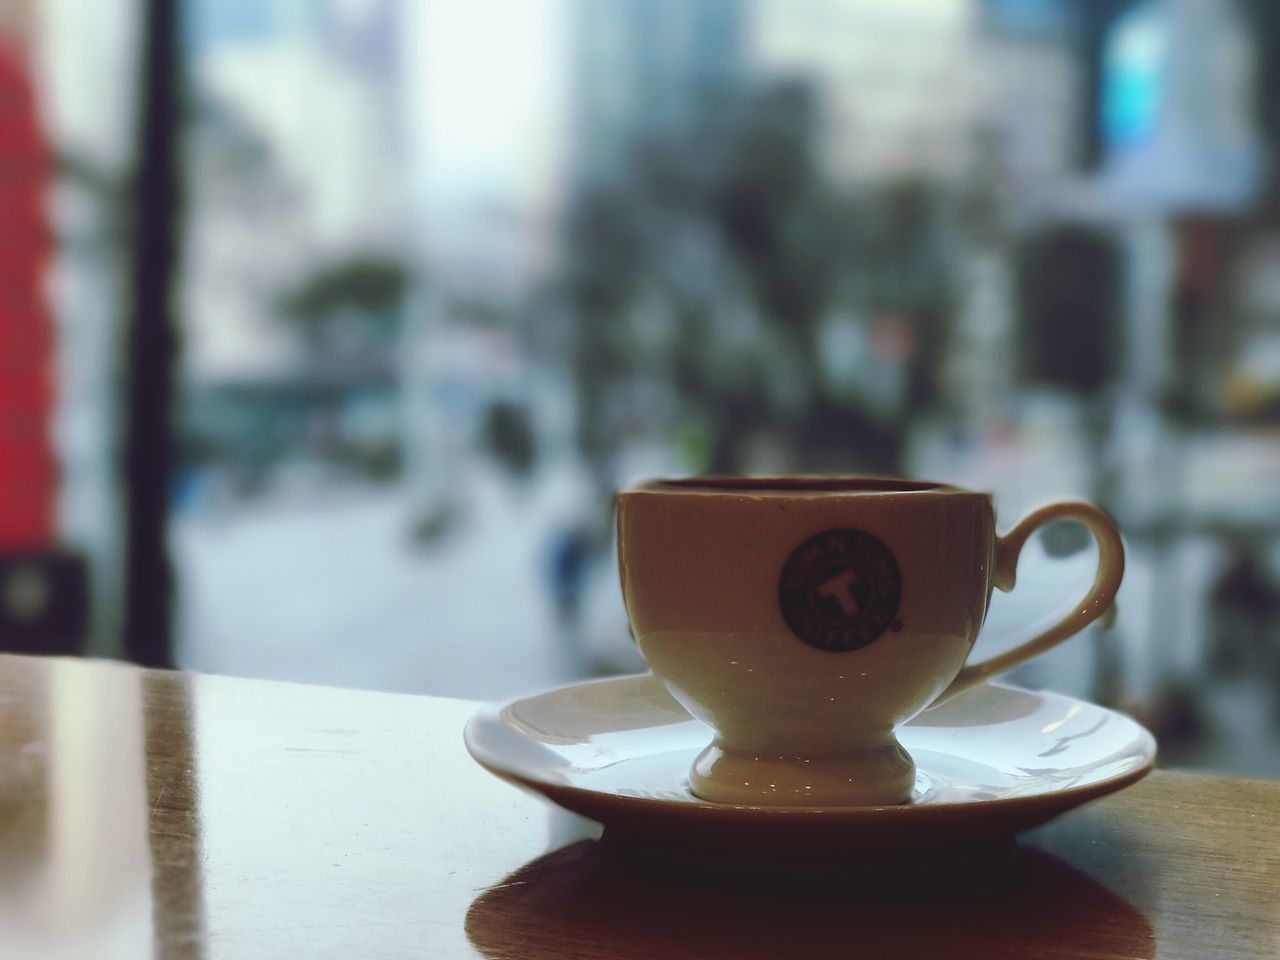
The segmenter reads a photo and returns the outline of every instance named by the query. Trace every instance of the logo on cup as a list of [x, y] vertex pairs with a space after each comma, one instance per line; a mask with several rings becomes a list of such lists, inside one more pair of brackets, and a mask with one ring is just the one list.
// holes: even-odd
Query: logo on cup
[[864, 532], [847, 529], [832, 529], [807, 539], [792, 552], [782, 571], [779, 588], [779, 601], [784, 620], [799, 639], [818, 649], [831, 652], [844, 652], [858, 649], [877, 639], [893, 624], [901, 598], [901, 579], [895, 559], [881, 541]]

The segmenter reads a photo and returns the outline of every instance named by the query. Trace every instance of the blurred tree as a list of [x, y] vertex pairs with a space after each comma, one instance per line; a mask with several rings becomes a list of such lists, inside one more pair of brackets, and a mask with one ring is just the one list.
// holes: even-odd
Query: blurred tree
[[[694, 139], [672, 135], [636, 143], [626, 181], [607, 189], [582, 189], [571, 206], [562, 289], [572, 323], [571, 356], [578, 399], [580, 447], [591, 464], [607, 464], [627, 441], [627, 429], [640, 419], [667, 439], [688, 435], [692, 423], [708, 441], [680, 449], [706, 448], [705, 462], [689, 466], [720, 473], [749, 470], [752, 445], [762, 436], [781, 449], [790, 469], [896, 471], [906, 419], [934, 400], [932, 387], [950, 282], [936, 233], [939, 210], [932, 195], [917, 183], [861, 198], [834, 186], [819, 164], [820, 112], [811, 86], [786, 80], [743, 92], [726, 120]], [[830, 344], [823, 331], [832, 312], [849, 306], [867, 327], [868, 348], [857, 362], [866, 367], [899, 366], [906, 386], [883, 410], [872, 410], [856, 391], [838, 390], [822, 374]], [[670, 402], [652, 405], [654, 390]]]
[[323, 337], [325, 327], [336, 314], [351, 312], [357, 313], [379, 338], [390, 339], [398, 333], [399, 310], [409, 279], [408, 270], [400, 262], [371, 255], [355, 257], [337, 263], [315, 273], [285, 297], [281, 304], [283, 315], [299, 326], [308, 342], [314, 344]]
[[564, 285], [574, 323], [570, 348], [570, 367], [577, 394], [579, 447], [593, 464], [613, 453], [613, 444], [604, 415], [603, 396], [628, 373], [631, 365], [623, 316], [638, 290], [646, 250], [643, 238], [642, 211], [623, 193], [600, 190], [584, 194], [577, 201], [569, 220], [566, 242], [569, 255]]

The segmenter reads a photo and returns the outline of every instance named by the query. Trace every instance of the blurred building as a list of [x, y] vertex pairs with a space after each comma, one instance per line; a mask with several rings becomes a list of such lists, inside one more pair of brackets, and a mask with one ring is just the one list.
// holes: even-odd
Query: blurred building
[[971, 168], [974, 75], [970, 57], [974, 44], [973, 5], [965, 0], [839, 2], [835, 0], [762, 0], [753, 34], [753, 56], [762, 71], [809, 76], [822, 92], [826, 162], [830, 173], [847, 182], [923, 177], [957, 180]]
[[[1066, 170], [1077, 146], [1079, 67], [1073, 52], [1072, 22], [1062, 2], [1009, 4], [974, 3], [969, 0], [871, 0], [851, 4], [838, 0], [762, 0], [753, 34], [753, 56], [762, 71], [812, 77], [822, 93], [826, 163], [831, 176], [851, 185], [915, 178], [955, 187], [997, 174], [1024, 180]], [[1004, 11], [1015, 6], [1021, 16]]]
[[[394, 427], [378, 426], [376, 443], [351, 424], [394, 421], [398, 377], [399, 305], [409, 229], [400, 89], [399, 3], [389, 0], [355, 4], [335, 3], [192, 3], [187, 33], [191, 95], [185, 121], [187, 196], [182, 294], [185, 457], [193, 468], [214, 463], [235, 464], [240, 483], [261, 484], [278, 463], [365, 457], [368, 439], [383, 459], [400, 444]], [[183, 483], [183, 497], [196, 493], [191, 483]]]
[[321, 258], [304, 189], [283, 170], [269, 131], [255, 125], [234, 100], [198, 88], [187, 119], [187, 156], [192, 187], [188, 195], [183, 296], [184, 339], [182, 360], [187, 381], [194, 388], [215, 381], [278, 376], [298, 365], [301, 339], [279, 316], [279, 304], [290, 290], [300, 284]]
[[186, 370], [195, 381], [230, 376], [250, 376], [297, 366], [299, 345], [281, 316], [281, 302], [316, 271], [353, 257], [398, 256], [406, 235], [405, 182], [397, 148], [400, 141], [395, 35], [397, 3], [360, 4], [355, 22], [342, 14], [343, 4], [195, 4], [193, 20], [208, 21], [190, 42], [193, 109], [188, 117], [191, 191], [185, 269]]
[[629, 176], [638, 153], [649, 143], [678, 141], [693, 142], [712, 137], [734, 107], [750, 71], [749, 56], [752, 4], [733, 0], [707, 0], [691, 3], [680, 0], [617, 0], [605, 3], [577, 0], [573, 6], [571, 97], [571, 168], [575, 182], [607, 185]]

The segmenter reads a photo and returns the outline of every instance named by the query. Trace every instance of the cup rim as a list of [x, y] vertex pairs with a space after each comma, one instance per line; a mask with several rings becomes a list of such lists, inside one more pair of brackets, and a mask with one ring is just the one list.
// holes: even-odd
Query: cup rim
[[773, 497], [800, 496], [913, 496], [979, 496], [991, 499], [992, 493], [985, 491], [971, 490], [940, 482], [888, 476], [807, 474], [781, 475], [720, 475], [711, 474], [682, 478], [656, 478], [622, 489], [621, 494], [654, 494], [671, 495]]

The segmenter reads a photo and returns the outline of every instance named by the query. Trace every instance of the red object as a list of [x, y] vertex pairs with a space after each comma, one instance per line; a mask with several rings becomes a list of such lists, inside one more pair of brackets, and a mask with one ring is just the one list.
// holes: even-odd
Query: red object
[[54, 399], [54, 330], [44, 290], [46, 269], [53, 252], [53, 236], [45, 208], [52, 180], [51, 152], [41, 133], [29, 67], [19, 42], [0, 35], [0, 551], [54, 545], [58, 472], [50, 438]]

